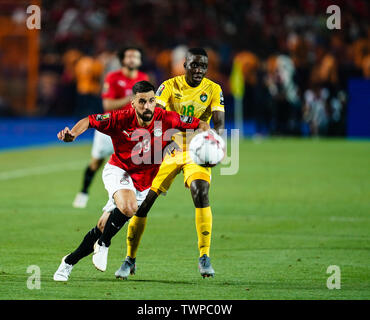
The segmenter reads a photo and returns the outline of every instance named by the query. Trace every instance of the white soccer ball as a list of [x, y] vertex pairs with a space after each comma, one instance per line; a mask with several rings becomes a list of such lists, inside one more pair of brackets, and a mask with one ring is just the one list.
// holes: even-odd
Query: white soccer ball
[[199, 165], [205, 167], [213, 167], [222, 161], [225, 155], [225, 144], [223, 140], [216, 132], [212, 130], [208, 130], [200, 133], [194, 136], [190, 142], [189, 149], [190, 155], [194, 162]]

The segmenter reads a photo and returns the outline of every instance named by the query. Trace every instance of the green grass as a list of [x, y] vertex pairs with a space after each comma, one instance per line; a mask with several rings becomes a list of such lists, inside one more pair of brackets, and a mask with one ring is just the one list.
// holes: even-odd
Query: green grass
[[[194, 209], [189, 191], [184, 189], [182, 176], [178, 177], [167, 196], [159, 199], [150, 213], [137, 259], [138, 273], [127, 281], [115, 280], [114, 274], [126, 252], [125, 238], [127, 226], [113, 239], [106, 273], [95, 271], [89, 256], [76, 265], [68, 283], [55, 283], [52, 277], [62, 257], [75, 248], [84, 236], [96, 223], [107, 197], [99, 171], [91, 188], [90, 201], [86, 209], [72, 209], [71, 204], [80, 186], [83, 170], [90, 157], [90, 145], [72, 144], [0, 153], [0, 299], [370, 299], [370, 143], [340, 140], [315, 140], [271, 139], [257, 143], [247, 140], [240, 143], [240, 166], [238, 174], [233, 176], [220, 176], [220, 167], [214, 170], [210, 195], [213, 213], [213, 226], [211, 255], [216, 274], [215, 279], [201, 279], [197, 269], [198, 254], [194, 218]], [[326, 286], [328, 275], [326, 271], [329, 265], [338, 265], [341, 269], [341, 290], [328, 290]], [[38, 265], [41, 270], [41, 290], [28, 290], [26, 283], [29, 276], [26, 271], [29, 265]]]

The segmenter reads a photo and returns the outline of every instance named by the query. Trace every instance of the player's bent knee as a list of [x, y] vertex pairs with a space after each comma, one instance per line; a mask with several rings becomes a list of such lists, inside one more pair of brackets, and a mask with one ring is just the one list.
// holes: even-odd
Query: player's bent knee
[[116, 204], [120, 212], [128, 217], [132, 217], [136, 212], [138, 209], [137, 203], [126, 201], [128, 202], [123, 202]]
[[208, 207], [209, 205], [209, 196], [208, 198], [209, 190], [209, 184], [208, 182], [204, 180], [199, 179], [192, 181], [192, 182], [190, 186], [192, 196], [194, 204], [197, 208], [201, 208]]

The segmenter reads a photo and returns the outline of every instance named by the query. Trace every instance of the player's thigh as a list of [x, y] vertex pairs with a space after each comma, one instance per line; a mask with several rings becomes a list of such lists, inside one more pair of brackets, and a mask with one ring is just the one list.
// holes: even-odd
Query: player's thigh
[[157, 174], [152, 183], [151, 190], [155, 191], [158, 194], [162, 193], [166, 193], [169, 189], [177, 174], [179, 174], [183, 165], [182, 158], [182, 152], [176, 152], [174, 156], [172, 155], [167, 155], [164, 159], [161, 165]]
[[125, 170], [116, 166], [107, 163], [104, 168], [102, 174], [103, 182], [106, 189], [108, 193], [108, 201], [102, 210], [105, 211], [110, 212], [117, 208], [123, 213], [128, 216], [132, 216], [136, 212], [137, 208], [136, 193], [136, 189], [130, 176]]
[[91, 154], [92, 158], [97, 159], [103, 159], [111, 155], [114, 151], [112, 141], [110, 137], [96, 130], [95, 130], [92, 149]]
[[211, 181], [211, 168], [203, 167], [198, 165], [192, 161], [183, 166], [182, 171], [183, 169], [184, 179], [184, 183], [186, 187], [190, 188], [191, 183], [195, 180], [202, 180], [207, 181], [210, 185]]

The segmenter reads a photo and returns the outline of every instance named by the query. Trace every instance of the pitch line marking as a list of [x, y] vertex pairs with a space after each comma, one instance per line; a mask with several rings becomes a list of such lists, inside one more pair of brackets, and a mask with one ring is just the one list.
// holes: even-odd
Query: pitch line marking
[[50, 165], [19, 169], [5, 172], [0, 172], [0, 181], [10, 180], [12, 179], [21, 178], [29, 176], [47, 174], [55, 172], [59, 172], [65, 170], [81, 170], [82, 165], [86, 165], [86, 161], [75, 161], [73, 162], [61, 163]]

